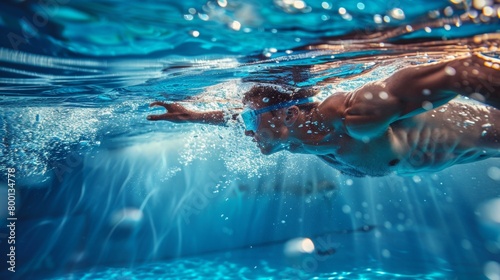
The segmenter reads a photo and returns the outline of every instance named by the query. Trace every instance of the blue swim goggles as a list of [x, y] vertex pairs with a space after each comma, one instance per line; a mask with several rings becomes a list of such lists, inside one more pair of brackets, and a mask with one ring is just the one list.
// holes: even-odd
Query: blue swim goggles
[[314, 102], [314, 100], [311, 96], [307, 98], [305, 98], [294, 100], [288, 101], [280, 103], [270, 106], [255, 110], [245, 109], [241, 114], [244, 123], [247, 131], [251, 131], [256, 132], [260, 122], [260, 115], [264, 113], [269, 112], [283, 108], [289, 107], [295, 105], [299, 105]]

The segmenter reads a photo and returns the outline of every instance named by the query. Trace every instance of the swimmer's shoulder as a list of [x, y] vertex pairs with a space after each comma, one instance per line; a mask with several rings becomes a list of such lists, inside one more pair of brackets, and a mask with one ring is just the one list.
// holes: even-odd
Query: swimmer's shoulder
[[343, 117], [345, 111], [348, 104], [351, 93], [345, 92], [338, 92], [331, 95], [318, 105], [318, 109], [320, 113], [324, 118], [325, 120], [329, 120], [334, 121], [338, 119]]
[[318, 105], [318, 110], [323, 122], [329, 126], [334, 127], [337, 129], [344, 126], [343, 122], [346, 108], [346, 104], [350, 93], [342, 92], [338, 92], [331, 95]]

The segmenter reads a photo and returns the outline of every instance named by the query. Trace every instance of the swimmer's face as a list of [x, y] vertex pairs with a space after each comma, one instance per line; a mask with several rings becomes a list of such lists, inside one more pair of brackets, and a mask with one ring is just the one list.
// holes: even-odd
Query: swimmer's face
[[274, 153], [286, 149], [289, 145], [288, 140], [288, 130], [283, 123], [282, 117], [280, 117], [280, 114], [272, 114], [271, 112], [267, 112], [260, 115], [260, 120], [257, 128], [255, 131], [251, 130], [245, 130], [245, 135], [249, 136], [253, 138], [253, 142], [256, 142], [258, 147], [262, 153], [266, 155]]
[[[274, 111], [262, 113], [257, 116], [244, 116], [245, 125], [246, 125], [245, 135], [253, 138], [253, 142], [256, 142], [258, 147], [263, 154], [267, 155], [289, 148], [288, 137], [288, 130], [283, 122], [283, 113], [284, 109], [279, 109]], [[262, 105], [257, 103], [246, 104], [250, 110], [260, 109]]]

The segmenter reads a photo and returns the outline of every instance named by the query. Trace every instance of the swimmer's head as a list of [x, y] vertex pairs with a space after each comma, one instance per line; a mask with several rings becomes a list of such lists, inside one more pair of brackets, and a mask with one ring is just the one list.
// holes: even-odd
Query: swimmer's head
[[314, 88], [288, 88], [272, 85], [256, 85], [243, 96], [243, 102], [247, 108], [242, 114], [246, 127], [245, 134], [253, 138], [263, 154], [270, 154], [285, 149], [292, 150], [295, 144], [290, 138], [290, 128], [297, 117], [300, 111], [307, 112], [316, 106], [311, 98], [320, 91]]
[[[258, 109], [281, 103], [288, 101], [300, 99], [314, 96], [319, 93], [319, 89], [315, 87], [309, 87], [301, 88], [268, 84], [260, 84], [253, 86], [250, 90], [245, 93], [242, 101], [244, 105], [252, 109]], [[305, 110], [313, 108], [309, 105], [301, 105], [300, 108]]]
[[253, 110], [249, 109], [244, 110], [241, 115], [245, 126], [247, 130], [256, 131], [260, 123], [260, 115], [268, 112], [272, 112], [280, 109], [287, 108], [294, 106], [299, 106], [305, 104], [313, 103], [315, 101], [311, 96], [307, 98], [296, 99], [292, 100], [283, 102], [258, 109]]

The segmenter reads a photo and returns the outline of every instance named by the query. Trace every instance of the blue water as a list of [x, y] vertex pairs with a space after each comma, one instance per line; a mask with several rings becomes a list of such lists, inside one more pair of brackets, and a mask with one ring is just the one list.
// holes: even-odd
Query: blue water
[[[4, 0], [0, 5], [0, 165], [2, 169], [0, 188], [0, 241], [1, 279], [500, 279], [500, 160], [493, 159], [409, 177], [353, 178], [339, 173], [312, 156], [284, 153], [262, 156], [238, 123], [222, 127], [147, 121], [149, 103], [156, 100], [180, 101], [188, 107], [201, 110], [228, 109], [241, 106], [242, 93], [257, 81], [324, 88], [320, 99], [338, 91], [352, 90], [368, 82], [381, 79], [408, 65], [425, 63], [472, 51], [492, 52], [498, 47], [500, 3], [496, 1], [420, 1], [412, 0], [300, 1], [277, 0], [225, 1], [98, 1], [62, 0], [32, 1]], [[15, 207], [13, 215], [8, 212], [8, 174], [15, 174]], [[8, 263], [11, 245], [15, 245], [15, 272], [7, 270], [13, 263]], [[14, 231], [6, 226], [16, 217]]]

